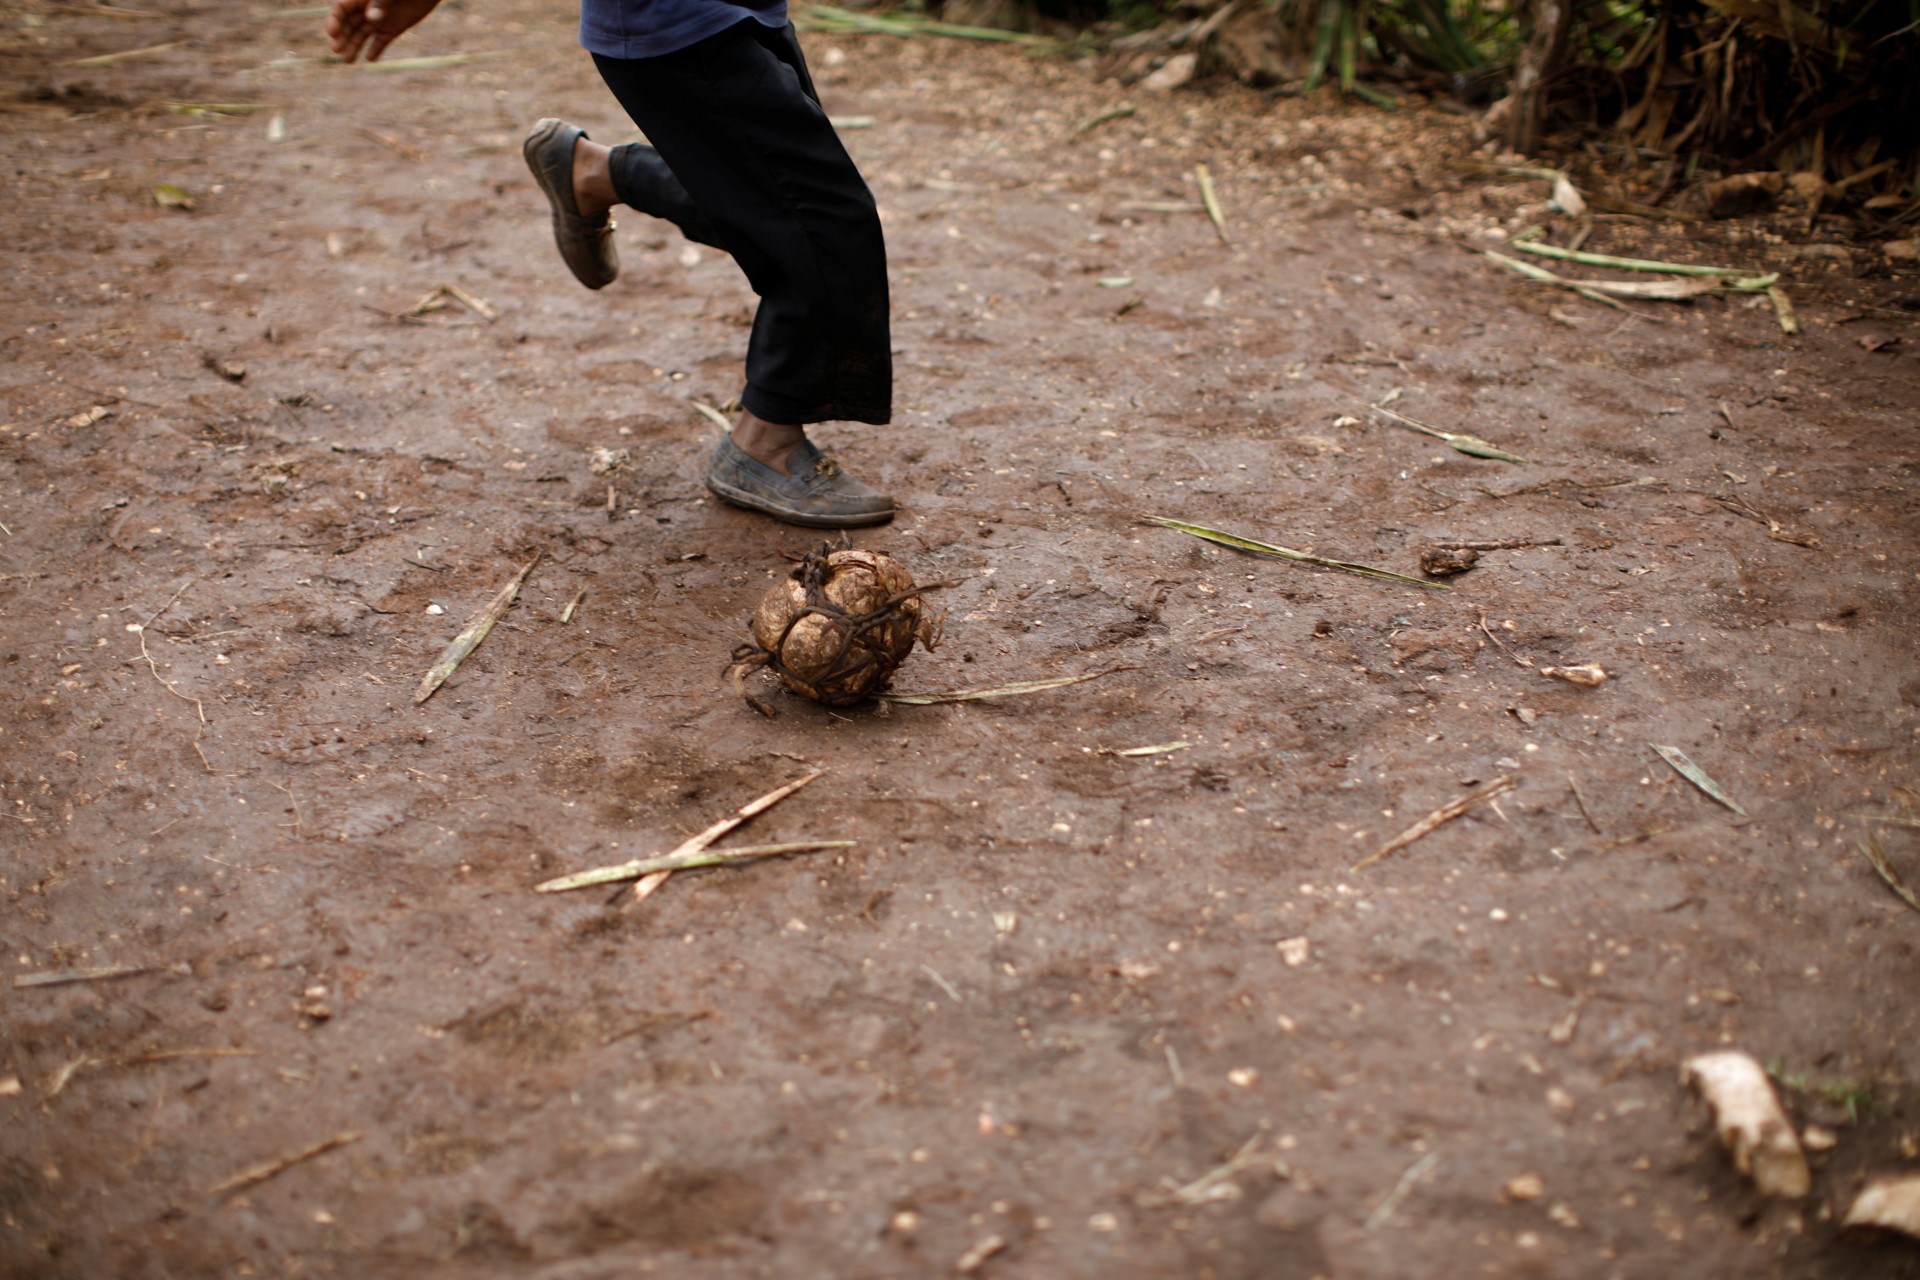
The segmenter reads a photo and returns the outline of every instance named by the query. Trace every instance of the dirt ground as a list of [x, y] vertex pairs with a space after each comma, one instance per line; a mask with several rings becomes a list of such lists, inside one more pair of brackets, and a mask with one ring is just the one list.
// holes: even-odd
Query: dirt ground
[[[1920, 883], [1920, 832], [1870, 821], [1918, 806], [1920, 281], [1843, 248], [1799, 249], [1750, 224], [1673, 229], [1602, 218], [1590, 248], [1783, 269], [1806, 331], [1786, 339], [1760, 300], [1642, 304], [1643, 320], [1530, 286], [1463, 248], [1544, 217], [1544, 184], [1461, 173], [1466, 121], [1213, 89], [1161, 97], [1099, 78], [1097, 65], [954, 41], [809, 36], [821, 90], [884, 207], [895, 282], [898, 422], [820, 431], [851, 469], [894, 490], [900, 519], [858, 538], [951, 587], [947, 644], [908, 661], [899, 688], [952, 690], [1103, 670], [1097, 681], [1001, 702], [834, 712], [781, 695], [762, 719], [720, 677], [759, 593], [815, 538], [709, 501], [697, 478], [714, 430], [691, 406], [736, 395], [751, 299], [730, 262], [634, 215], [620, 226], [623, 278], [592, 295], [565, 276], [516, 145], [535, 117], [563, 113], [608, 140], [631, 132], [574, 44], [569, 6], [508, 0], [444, 11], [390, 55], [503, 54], [451, 67], [373, 71], [327, 63], [312, 19], [215, 0], [169, 10], [10, 0], [2, 15], [5, 303], [0, 320], [0, 939], [14, 977], [133, 965], [131, 977], [0, 989], [0, 1272], [10, 1277], [921, 1277], [973, 1263], [988, 1277], [1920, 1277], [1915, 1242], [1846, 1236], [1836, 1221], [1867, 1176], [1920, 1168], [1920, 924], [1857, 852], [1869, 833]], [[1767, 1062], [1796, 1121], [1831, 1133], [1807, 1201], [1766, 1204], [1736, 1175], [1677, 1081], [1684, 1056], [1727, 1045]], [[852, 839], [852, 850], [679, 876], [654, 896], [532, 893], [546, 877], [659, 850], [812, 767], [828, 773], [733, 840]], [[1244, 557], [1136, 520], [1166, 514], [1412, 575], [1432, 539], [1533, 539], [1432, 591]], [[521, 602], [436, 698], [415, 708], [412, 687], [463, 621], [536, 554]], [[1367, 869], [1352, 864], [1433, 809], [1503, 775], [1514, 789]], [[1527, 464], [1466, 457], [1367, 408], [1397, 388], [1399, 413], [1499, 442]], [[1682, 748], [1751, 815], [1715, 805], [1648, 746]], [[1211, 165], [1232, 243], [1195, 211], [1194, 164]], [[443, 283], [489, 303], [392, 319]], [[343, 1144], [222, 1195], [221, 1183], [334, 1138]], [[1587, 661], [1613, 677], [1586, 689], [1537, 668]], [[184, 115], [167, 103], [261, 104], [256, 114]], [[1076, 137], [1077, 123], [1126, 99], [1140, 110]]]

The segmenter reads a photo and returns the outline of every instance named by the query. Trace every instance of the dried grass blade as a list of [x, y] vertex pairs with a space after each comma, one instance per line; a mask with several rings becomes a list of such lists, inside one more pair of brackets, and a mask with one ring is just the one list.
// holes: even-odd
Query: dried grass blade
[[421, 56], [365, 63], [366, 70], [384, 72], [443, 69], [495, 61], [513, 56], [511, 51], [488, 51], [429, 56]]
[[1860, 846], [1860, 850], [1879, 875], [1899, 898], [1916, 911], [1920, 911], [1920, 895], [1907, 885], [1893, 867], [1876, 835], [1872, 835], [1866, 843]]
[[442, 284], [439, 290], [474, 312], [490, 323], [498, 319], [500, 313], [493, 305], [456, 285]]
[[1099, 753], [1121, 758], [1140, 758], [1168, 754], [1191, 748], [1193, 743], [1183, 740], [1161, 744], [1122, 749], [1102, 748]]
[[14, 990], [110, 980], [153, 972], [155, 966], [107, 966], [102, 967], [59, 970], [16, 976], [12, 983]]
[[1082, 136], [1105, 124], [1137, 114], [1137, 107], [1130, 103], [1123, 103], [1114, 107], [1087, 117], [1076, 126], [1074, 136]]
[[1375, 411], [1418, 431], [1443, 441], [1457, 451], [1467, 455], [1516, 463], [1527, 463], [1526, 459], [1506, 451], [1488, 441], [1472, 435], [1445, 431], [1376, 404], [1370, 407]]
[[483, 642], [494, 626], [512, 605], [522, 584], [540, 558], [536, 554], [496, 595], [493, 599], [444, 650], [439, 661], [423, 678], [412, 699], [417, 705], [426, 701]]
[[1567, 289], [1580, 295], [1639, 318], [1657, 321], [1657, 317], [1650, 316], [1627, 307], [1616, 299], [1576, 281], [1569, 280], [1553, 272], [1490, 250], [1481, 250], [1485, 256], [1514, 271], [1536, 281]]
[[703, 401], [695, 399], [689, 402], [694, 409], [716, 425], [724, 432], [731, 432], [733, 425], [721, 411]]
[[1649, 743], [1650, 747], [1677, 772], [1707, 796], [1744, 818], [1750, 815], [1716, 782], [1702, 770], [1682, 751], [1675, 747]]
[[1379, 847], [1376, 851], [1353, 866], [1350, 870], [1356, 873], [1369, 867], [1395, 852], [1413, 843], [1447, 822], [1464, 814], [1481, 803], [1492, 799], [1515, 785], [1515, 778], [1503, 775], [1474, 791], [1432, 812], [1408, 829]]
[[1255, 540], [1207, 527], [1163, 517], [1149, 515], [1139, 517], [1142, 523], [1173, 529], [1245, 553], [1318, 566], [1364, 577], [1444, 591], [1449, 589], [1445, 584], [1420, 579], [1369, 566], [1326, 558]]
[[256, 1164], [240, 1171], [213, 1187], [209, 1194], [218, 1197], [237, 1189], [265, 1181], [298, 1164], [340, 1147], [359, 1141], [363, 1135], [358, 1131], [344, 1131], [289, 1156]]
[[1194, 173], [1203, 204], [1220, 240], [1224, 244], [1230, 244], [1231, 240], [1225, 228], [1224, 215], [1215, 191], [1209, 166], [1203, 162], [1195, 166]]
[[1779, 326], [1784, 334], [1795, 335], [1801, 331], [1795, 310], [1790, 298], [1785, 290], [1775, 285], [1767, 288], [1766, 293], [1773, 305]]
[[1534, 240], [1517, 240], [1510, 242], [1514, 249], [1539, 256], [1586, 265], [1653, 273], [1709, 277], [1736, 276], [1755, 276], [1761, 273], [1741, 268], [1693, 265], [1646, 259], [1622, 257], [1572, 250]]
[[172, 41], [160, 44], [87, 57], [68, 61], [59, 65], [78, 67], [101, 66], [136, 59], [150, 55], [171, 51], [184, 45], [185, 41]]
[[1585, 280], [1568, 282], [1570, 287], [1588, 289], [1614, 297], [1677, 301], [1684, 301], [1721, 292], [1727, 284], [1723, 279], [1716, 277], [1697, 277], [1681, 280], [1653, 281], [1625, 281]]
[[1127, 670], [1132, 668], [1118, 667], [1109, 670], [1073, 676], [1053, 678], [978, 689], [932, 692], [904, 693], [883, 693], [876, 695], [879, 700], [900, 705], [931, 705], [995, 699], [1051, 690], [1093, 680], [1120, 670]]

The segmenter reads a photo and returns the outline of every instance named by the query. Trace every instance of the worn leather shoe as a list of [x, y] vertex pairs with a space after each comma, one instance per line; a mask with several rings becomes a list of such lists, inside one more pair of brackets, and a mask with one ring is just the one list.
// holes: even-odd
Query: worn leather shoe
[[710, 458], [705, 479], [708, 489], [732, 505], [759, 511], [791, 524], [823, 528], [856, 527], [884, 523], [892, 518], [895, 510], [892, 498], [845, 474], [810, 441], [802, 441], [787, 459], [791, 474], [784, 475], [752, 458], [728, 438], [724, 436]]
[[523, 144], [523, 154], [535, 180], [550, 201], [555, 239], [564, 261], [582, 284], [591, 289], [601, 289], [618, 277], [618, 261], [613, 239], [614, 224], [606, 211], [590, 218], [580, 215], [573, 197], [573, 157], [576, 141], [585, 136], [582, 130], [554, 117], [540, 120]]

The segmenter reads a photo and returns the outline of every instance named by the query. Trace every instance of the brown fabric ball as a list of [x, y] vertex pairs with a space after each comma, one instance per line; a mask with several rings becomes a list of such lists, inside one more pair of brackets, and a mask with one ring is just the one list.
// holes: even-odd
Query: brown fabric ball
[[929, 649], [936, 643], [937, 618], [913, 592], [916, 583], [904, 565], [886, 554], [862, 549], [811, 554], [763, 597], [752, 618], [751, 633], [764, 662], [789, 690], [832, 706], [858, 702], [883, 688], [918, 639]]

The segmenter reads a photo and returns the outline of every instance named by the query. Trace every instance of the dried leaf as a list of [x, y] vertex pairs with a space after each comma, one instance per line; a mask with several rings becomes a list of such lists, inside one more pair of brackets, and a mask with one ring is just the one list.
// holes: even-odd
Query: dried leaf
[[1748, 817], [1747, 812], [1737, 803], [1710, 777], [1689, 759], [1686, 754], [1675, 747], [1649, 743], [1650, 747], [1678, 773], [1709, 797], [1742, 817]]
[[423, 703], [450, 677], [465, 658], [475, 651], [512, 604], [520, 587], [538, 560], [537, 555], [513, 577], [447, 647], [438, 662], [423, 678], [413, 697], [415, 704]]
[[1884, 881], [1901, 900], [1916, 911], [1920, 911], [1920, 896], [1904, 880], [1893, 867], [1876, 835], [1870, 835], [1868, 842], [1859, 847], [1861, 852]]
[[1478, 437], [1461, 433], [1448, 432], [1385, 408], [1383, 403], [1370, 406], [1373, 410], [1424, 434], [1441, 440], [1457, 451], [1467, 455], [1516, 463], [1527, 463], [1526, 459], [1506, 451], [1493, 444]]

